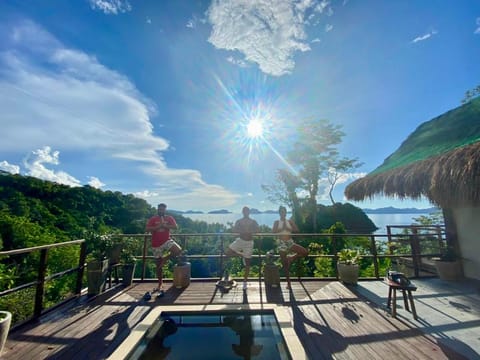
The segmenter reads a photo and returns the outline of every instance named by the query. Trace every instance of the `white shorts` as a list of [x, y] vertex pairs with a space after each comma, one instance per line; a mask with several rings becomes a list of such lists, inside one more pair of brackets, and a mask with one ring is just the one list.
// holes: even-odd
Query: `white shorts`
[[247, 241], [240, 238], [237, 238], [236, 240], [229, 245], [229, 248], [238, 254], [245, 258], [249, 259], [252, 257], [253, 251], [254, 241]]
[[281, 252], [286, 252], [290, 251], [290, 250], [295, 243], [294, 243], [293, 239], [288, 239], [290, 240], [278, 240], [278, 251]]
[[152, 250], [153, 254], [156, 258], [160, 258], [161, 257], [170, 250], [171, 247], [175, 245], [181, 249], [181, 247], [172, 239], [170, 239], [165, 242], [165, 243], [158, 247], [152, 247]]

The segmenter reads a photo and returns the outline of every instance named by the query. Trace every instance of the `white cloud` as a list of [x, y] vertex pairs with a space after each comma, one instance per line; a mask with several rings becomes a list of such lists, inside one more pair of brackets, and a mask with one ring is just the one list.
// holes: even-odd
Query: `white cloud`
[[480, 34], [480, 18], [479, 16], [476, 20], [476, 27], [477, 27], [475, 31], [474, 30], [474, 34]]
[[434, 35], [438, 33], [437, 32], [436, 30], [431, 30], [431, 31], [423, 35], [418, 36], [412, 40], [412, 43], [415, 43], [426, 40], [430, 38]]
[[0, 164], [0, 170], [6, 171], [7, 172], [11, 174], [19, 174], [20, 170], [20, 167], [17, 165], [10, 164], [6, 161], [1, 161]]
[[189, 28], [193, 28], [191, 29], [195, 28], [196, 25], [193, 19], [191, 19], [187, 22], [186, 27]]
[[123, 13], [131, 11], [131, 6], [128, 0], [89, 0], [90, 5], [93, 10], [99, 10], [107, 14], [112, 14], [116, 15], [119, 13]]
[[328, 23], [325, 27], [325, 32], [329, 32], [333, 29], [333, 25], [329, 24]]
[[52, 151], [48, 145], [40, 149], [32, 151], [24, 160], [23, 164], [27, 171], [27, 175], [38, 178], [74, 187], [81, 186], [80, 181], [63, 171], [55, 171], [47, 168], [44, 164], [59, 165], [59, 151]]
[[328, 5], [328, 1], [305, 0], [301, 1], [287, 0], [261, 0], [257, 1], [241, 0], [224, 0], [222, 1], [213, 1], [207, 12], [208, 19], [212, 26], [212, 31], [209, 38], [209, 42], [219, 49], [238, 51], [244, 55], [246, 61], [256, 63], [262, 72], [275, 76], [279, 76], [289, 73], [294, 69], [295, 63], [293, 59], [294, 54], [298, 51], [304, 52], [310, 50], [307, 40], [305, 27], [308, 23], [309, 12], [323, 12]]
[[91, 176], [89, 179], [88, 185], [89, 185], [95, 188], [99, 189], [107, 185], [102, 182], [96, 177]]
[[149, 24], [153, 23], [152, 22], [152, 21], [148, 16], [146, 19], [146, 23]]
[[317, 43], [322, 41], [318, 38], [313, 39], [311, 42], [313, 43]]
[[231, 56], [229, 57], [227, 57], [227, 61], [231, 63], [240, 67], [247, 67], [248, 65], [245, 61], [241, 59], [237, 59]]
[[[170, 147], [168, 140], [154, 133], [151, 117], [157, 113], [154, 104], [137, 90], [134, 84], [125, 76], [104, 66], [93, 56], [77, 50], [67, 48], [54, 37], [36, 24], [25, 20], [8, 31], [0, 31], [0, 42], [4, 50], [0, 52], [0, 99], [2, 139], [0, 143], [0, 150], [27, 154], [33, 149], [43, 149], [43, 153], [36, 151], [33, 155], [45, 157], [41, 161], [30, 158], [26, 165], [31, 175], [73, 185], [80, 185], [80, 181], [63, 172], [55, 172], [43, 166], [58, 161], [54, 152], [44, 150], [45, 143], [52, 148], [101, 160], [114, 158], [128, 162], [128, 166], [136, 171], [141, 170], [156, 181], [150, 190], [164, 197], [166, 193], [173, 198], [178, 194], [169, 189], [181, 189], [181, 197], [193, 198], [197, 194], [202, 194], [204, 200], [216, 206], [215, 201], [222, 207], [225, 202], [230, 203], [238, 196], [217, 185], [205, 184], [199, 171], [187, 169], [170, 169], [161, 155]], [[47, 153], [50, 157], [49, 162], [45, 161]], [[89, 170], [89, 175], [96, 175]]]

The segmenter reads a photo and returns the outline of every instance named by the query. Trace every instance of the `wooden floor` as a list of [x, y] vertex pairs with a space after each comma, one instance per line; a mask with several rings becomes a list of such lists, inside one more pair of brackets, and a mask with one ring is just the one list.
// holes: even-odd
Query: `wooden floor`
[[354, 287], [349, 288], [338, 282], [314, 281], [293, 282], [291, 293], [283, 283], [281, 288], [261, 288], [258, 281], [250, 282], [246, 292], [237, 287], [224, 294], [215, 288], [215, 282], [195, 282], [185, 289], [168, 288], [163, 298], [152, 298], [149, 302], [143, 299], [145, 292], [152, 289], [154, 283], [138, 283], [127, 289], [116, 288], [90, 301], [83, 297], [43, 317], [40, 322], [19, 328], [10, 334], [3, 352], [2, 359], [103, 359], [109, 356], [131, 331], [148, 313], [152, 307], [189, 304], [214, 304], [271, 303], [288, 306], [294, 327], [310, 359], [461, 359], [463, 358], [449, 349], [438, 345], [433, 339], [389, 316], [384, 309], [377, 308], [355, 292]]

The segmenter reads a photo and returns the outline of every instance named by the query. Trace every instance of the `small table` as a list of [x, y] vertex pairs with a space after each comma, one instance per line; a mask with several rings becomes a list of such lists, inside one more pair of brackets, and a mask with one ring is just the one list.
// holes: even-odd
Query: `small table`
[[[417, 287], [411, 283], [408, 285], [402, 285], [388, 279], [384, 279], [384, 283], [389, 286], [389, 290], [387, 304], [387, 308], [390, 308], [392, 301], [392, 292], [393, 294], [393, 304], [391, 310], [392, 317], [396, 317], [396, 291], [401, 290], [403, 295], [404, 303], [406, 310], [410, 312], [410, 308], [411, 306], [411, 311], [413, 316], [416, 321], [417, 319], [417, 315], [414, 303], [412, 292], [417, 290]], [[407, 294], [408, 296], [408, 302], [407, 299]], [[411, 304], [409, 308], [409, 303]]]

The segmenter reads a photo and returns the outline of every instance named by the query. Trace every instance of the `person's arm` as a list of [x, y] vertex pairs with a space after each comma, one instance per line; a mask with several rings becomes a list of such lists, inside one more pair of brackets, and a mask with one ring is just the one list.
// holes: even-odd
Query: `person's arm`
[[146, 225], [145, 231], [148, 232], [152, 233], [160, 228], [159, 227], [159, 226], [155, 224], [152, 220], [149, 220]]
[[178, 227], [176, 222], [174, 218], [170, 216], [168, 217], [167, 217], [162, 226], [167, 229], [172, 230], [176, 230]]
[[275, 233], [279, 232], [278, 225], [279, 227], [279, 221], [277, 220], [275, 220], [273, 227], [273, 228], [272, 232]]
[[292, 230], [292, 232], [299, 232], [299, 230], [296, 224], [293, 220], [288, 220], [290, 223]]

